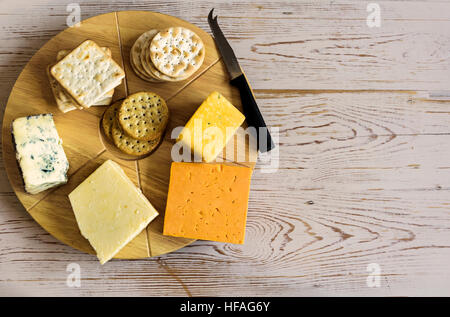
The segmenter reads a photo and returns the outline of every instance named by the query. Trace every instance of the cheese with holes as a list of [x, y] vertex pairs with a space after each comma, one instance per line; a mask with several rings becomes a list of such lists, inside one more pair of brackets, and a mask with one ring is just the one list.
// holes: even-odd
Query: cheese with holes
[[244, 244], [249, 191], [252, 172], [251, 168], [221, 164], [194, 163], [174, 162], [171, 167], [169, 189], [164, 221], [163, 234], [172, 236], [196, 239], [208, 240], [238, 244]]
[[111, 160], [107, 160], [68, 195], [81, 233], [90, 243], [96, 252], [101, 264], [105, 263], [113, 257], [129, 242], [134, 238], [159, 214], [148, 200], [127, 176], [121, 167]]
[[36, 194], [45, 190], [59, 185], [64, 184], [68, 181], [67, 172], [69, 168], [69, 164], [62, 145], [62, 141], [57, 132], [54, 122], [52, 113], [17, 118], [12, 122], [12, 133], [16, 150], [16, 155], [22, 174], [26, 191], [31, 194]]
[[244, 121], [246, 117], [227, 100], [224, 96], [217, 92], [212, 92], [203, 102], [190, 119], [180, 133], [178, 140], [188, 145], [195, 154], [202, 157], [205, 162], [210, 162], [216, 159], [217, 155], [223, 150], [227, 143]]

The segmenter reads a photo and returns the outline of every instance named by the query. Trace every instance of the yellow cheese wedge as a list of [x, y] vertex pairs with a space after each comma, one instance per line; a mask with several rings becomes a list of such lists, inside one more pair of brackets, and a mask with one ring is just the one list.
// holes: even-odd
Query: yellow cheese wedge
[[236, 108], [222, 95], [218, 92], [212, 92], [203, 102], [190, 119], [180, 133], [178, 140], [188, 145], [195, 154], [202, 157], [205, 162], [210, 162], [216, 159], [217, 155], [223, 150], [227, 143], [241, 125], [246, 117]]
[[127, 176], [120, 166], [111, 160], [107, 160], [68, 195], [81, 233], [90, 243], [96, 252], [101, 264], [105, 263], [113, 257], [129, 242], [134, 238], [159, 214], [148, 200]]

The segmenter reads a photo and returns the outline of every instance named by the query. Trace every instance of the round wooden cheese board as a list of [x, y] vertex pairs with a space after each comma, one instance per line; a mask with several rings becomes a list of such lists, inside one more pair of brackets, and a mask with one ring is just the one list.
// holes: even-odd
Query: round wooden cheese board
[[[144, 230], [114, 257], [124, 259], [137, 259], [163, 255], [191, 244], [194, 240], [162, 235], [165, 207], [169, 183], [172, 147], [175, 141], [172, 131], [176, 128], [185, 124], [205, 98], [213, 91], [219, 91], [239, 109], [242, 110], [239, 92], [229, 84], [229, 79], [214, 42], [210, 35], [198, 27], [178, 18], [154, 12], [140, 11], [123, 11], [109, 13], [87, 19], [76, 26], [68, 28], [51, 39], [33, 56], [20, 75], [11, 92], [4, 114], [2, 130], [2, 141], [3, 159], [9, 180], [14, 191], [27, 212], [48, 232], [62, 242], [83, 252], [96, 254], [89, 243], [80, 233], [67, 195], [108, 158], [118, 162], [130, 178], [140, 189], [158, 211], [160, 215]], [[121, 85], [115, 89], [113, 100], [118, 100], [138, 91], [151, 91], [157, 93], [167, 101], [171, 116], [164, 138], [158, 148], [149, 155], [141, 158], [133, 158], [123, 154], [108, 143], [101, 131], [101, 118], [106, 106], [93, 106], [88, 109], [71, 111], [65, 114], [58, 110], [50, 88], [45, 68], [54, 62], [58, 51], [64, 49], [73, 49], [88, 38], [100, 45], [111, 49], [113, 59], [123, 67], [126, 75]], [[42, 113], [53, 113], [57, 130], [63, 141], [63, 146], [70, 164], [68, 184], [34, 195], [27, 194], [24, 190], [22, 177], [16, 159], [11, 133], [11, 123], [15, 118]], [[178, 82], [150, 83], [139, 78], [134, 72], [129, 61], [130, 50], [135, 40], [143, 33], [151, 29], [162, 29], [171, 26], [180, 26], [189, 28], [201, 37], [206, 47], [206, 55], [202, 67], [188, 79]], [[244, 146], [248, 157], [255, 157], [254, 153], [249, 153], [248, 144], [238, 145], [239, 139], [236, 135], [235, 147]], [[225, 152], [218, 156], [225, 161], [231, 156]], [[252, 166], [253, 162], [239, 163]]]

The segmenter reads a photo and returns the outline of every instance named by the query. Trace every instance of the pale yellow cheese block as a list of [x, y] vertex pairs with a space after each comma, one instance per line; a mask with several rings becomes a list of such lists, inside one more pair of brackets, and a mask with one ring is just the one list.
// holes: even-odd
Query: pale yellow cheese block
[[244, 121], [246, 117], [222, 95], [218, 91], [214, 91], [206, 98], [193, 115], [182, 130], [177, 140], [187, 145], [196, 155], [201, 156], [205, 162], [210, 162], [216, 159], [217, 155], [221, 152], [227, 143]]
[[113, 257], [129, 242], [134, 238], [159, 214], [148, 200], [126, 175], [120, 166], [112, 160], [107, 160], [68, 195], [81, 233], [90, 243], [96, 252], [101, 264], [105, 263]]

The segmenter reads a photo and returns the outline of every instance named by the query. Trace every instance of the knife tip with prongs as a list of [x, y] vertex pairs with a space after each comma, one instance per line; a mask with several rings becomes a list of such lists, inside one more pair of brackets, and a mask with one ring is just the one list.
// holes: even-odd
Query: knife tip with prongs
[[208, 15], [208, 19], [209, 23], [216, 22], [217, 20], [217, 16], [213, 17], [214, 8], [212, 8]]

